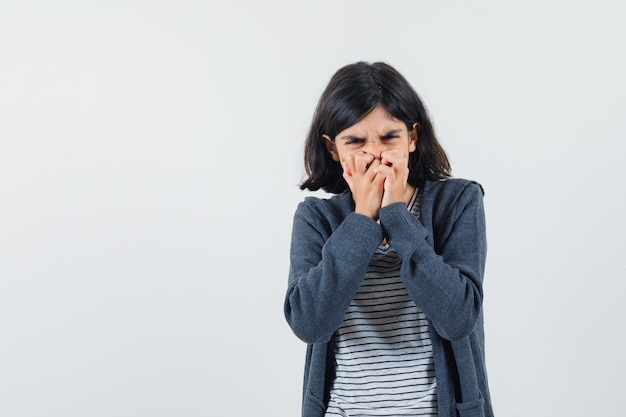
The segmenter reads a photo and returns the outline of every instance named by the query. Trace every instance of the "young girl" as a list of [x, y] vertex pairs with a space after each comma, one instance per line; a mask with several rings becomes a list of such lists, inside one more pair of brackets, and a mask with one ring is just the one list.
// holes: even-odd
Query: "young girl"
[[318, 103], [305, 146], [306, 179], [300, 188], [314, 191], [320, 189], [335, 195], [329, 198], [306, 197], [297, 207], [293, 223], [288, 287], [285, 302], [285, 316], [294, 333], [308, 345], [305, 365], [302, 415], [307, 417], [338, 416], [493, 416], [485, 366], [482, 309], [482, 285], [486, 254], [486, 240], [482, 187], [474, 181], [451, 178], [448, 158], [435, 137], [431, 121], [418, 95], [404, 77], [388, 64], [358, 62], [339, 69], [329, 82]]

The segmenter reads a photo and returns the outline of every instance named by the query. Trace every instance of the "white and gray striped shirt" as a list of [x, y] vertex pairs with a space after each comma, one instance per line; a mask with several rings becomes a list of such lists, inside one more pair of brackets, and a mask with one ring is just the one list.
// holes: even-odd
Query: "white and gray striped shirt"
[[[433, 357], [427, 319], [410, 298], [400, 276], [401, 259], [393, 249], [385, 245], [379, 247], [373, 256], [361, 287], [350, 304], [342, 324], [335, 335], [336, 376], [331, 389], [331, 394], [326, 416], [364, 417], [369, 416], [437, 416], [436, 385]], [[419, 217], [419, 194], [417, 189], [409, 206], [412, 213]]]

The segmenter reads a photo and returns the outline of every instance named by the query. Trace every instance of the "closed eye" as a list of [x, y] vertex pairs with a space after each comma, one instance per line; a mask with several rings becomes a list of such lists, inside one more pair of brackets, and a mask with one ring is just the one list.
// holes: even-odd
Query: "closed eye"
[[360, 145], [365, 143], [365, 139], [363, 138], [362, 138], [350, 136], [343, 138], [346, 145]]
[[397, 139], [401, 138], [400, 137], [400, 130], [393, 130], [395, 131], [391, 131], [382, 136], [381, 135], [381, 140], [384, 141], [389, 141]]

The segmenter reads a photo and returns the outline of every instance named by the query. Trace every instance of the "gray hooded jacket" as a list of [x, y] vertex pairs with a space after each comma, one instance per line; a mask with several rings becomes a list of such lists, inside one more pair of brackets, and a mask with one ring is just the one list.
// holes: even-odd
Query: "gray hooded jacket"
[[351, 195], [347, 192], [325, 199], [308, 197], [298, 205], [294, 217], [290, 255], [289, 279], [284, 308], [286, 319], [296, 336], [308, 344], [305, 363], [302, 412], [302, 417], [320, 417], [324, 415], [334, 374], [333, 335], [344, 319], [345, 312], [364, 278], [370, 259], [384, 237], [402, 258], [401, 275], [409, 295], [429, 320], [435, 365], [439, 417], [493, 417], [485, 365], [482, 309], [483, 291], [482, 286], [487, 248], [482, 188], [477, 182], [461, 179], [448, 179], [440, 181], [427, 181], [422, 188], [420, 220], [411, 214], [401, 202], [382, 207], [379, 212], [380, 224], [365, 216], [355, 213]]

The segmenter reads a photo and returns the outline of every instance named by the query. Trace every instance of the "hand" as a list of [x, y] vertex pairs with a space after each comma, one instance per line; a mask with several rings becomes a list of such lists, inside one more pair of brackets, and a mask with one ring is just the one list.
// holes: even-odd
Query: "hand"
[[381, 153], [381, 164], [376, 168], [378, 173], [384, 177], [384, 191], [381, 204], [382, 207], [398, 202], [405, 202], [405, 193], [407, 189], [407, 184], [409, 172], [408, 165], [408, 157], [402, 149], [392, 149]]
[[370, 153], [362, 151], [349, 155], [342, 161], [343, 175], [352, 193], [355, 204], [355, 212], [364, 215], [378, 221], [378, 214], [383, 198], [383, 189], [386, 176], [377, 170], [381, 165], [381, 160], [377, 159]]

